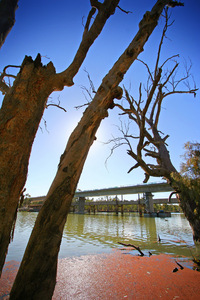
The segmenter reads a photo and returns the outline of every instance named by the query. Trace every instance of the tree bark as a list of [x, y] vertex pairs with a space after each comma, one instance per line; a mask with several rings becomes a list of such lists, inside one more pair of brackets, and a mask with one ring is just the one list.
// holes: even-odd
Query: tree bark
[[[164, 177], [167, 181], [174, 189], [177, 193], [177, 198], [178, 196], [180, 206], [182, 209], [185, 216], [189, 222], [193, 233], [193, 240], [196, 242], [200, 242], [200, 217], [199, 204], [198, 206], [200, 192], [198, 186], [195, 187], [195, 183], [191, 186], [184, 184], [184, 179], [177, 171], [173, 165], [168, 151], [166, 146], [157, 129], [154, 125], [152, 129], [153, 132], [154, 140], [157, 144], [158, 153], [160, 164], [160, 169], [156, 171], [151, 171], [153, 172], [148, 174], [151, 176], [160, 176]], [[160, 174], [157, 173], [160, 172]]]
[[124, 75], [141, 51], [143, 51], [143, 47], [157, 24], [160, 15], [167, 1], [158, 0], [151, 12], [147, 12], [140, 23], [139, 30], [134, 39], [103, 80], [93, 100], [85, 111], [81, 120], [71, 135], [64, 152], [60, 159], [57, 173], [47, 195], [43, 206], [39, 213], [25, 252], [22, 262], [17, 275], [10, 295], [10, 299], [51, 299], [56, 282], [56, 277], [57, 261], [63, 230], [72, 200], [89, 150], [95, 138], [96, 132], [102, 120], [108, 116], [108, 109], [113, 107], [113, 98], [121, 99], [122, 94], [122, 90], [118, 85], [122, 80]]
[[18, 7], [18, 0], [0, 0], [0, 49], [4, 43], [7, 36], [11, 30], [14, 25], [15, 21], [15, 12]]
[[194, 185], [189, 187], [187, 184], [184, 184], [184, 180], [178, 172], [177, 173], [170, 177], [168, 180], [170, 184], [174, 189], [177, 193], [177, 198], [178, 196], [180, 206], [182, 209], [185, 216], [190, 224], [193, 234], [193, 240], [196, 242], [200, 243], [200, 215], [199, 194], [200, 196], [199, 186], [195, 186], [195, 182]]
[[55, 69], [51, 63], [46, 67], [42, 67], [39, 55], [34, 62], [29, 56], [25, 58], [20, 71], [11, 90], [5, 96], [0, 112], [0, 172], [0, 260], [0, 268], [2, 269], [4, 263], [8, 245], [11, 237], [18, 206], [19, 197], [26, 180], [29, 158], [33, 141], [43, 114], [48, 97], [52, 90], [51, 78], [55, 75]]
[[33, 142], [49, 96], [53, 91], [62, 90], [65, 86], [69, 86], [73, 85], [73, 78], [77, 73], [86, 56], [89, 49], [102, 30], [108, 18], [114, 13], [120, 0], [105, 0], [98, 8], [98, 12], [90, 28], [91, 18], [96, 10], [93, 6], [90, 11], [81, 42], [73, 61], [69, 67], [61, 73], [56, 74], [52, 62], [46, 66], [42, 66], [39, 54], [34, 62], [30, 57], [26, 57], [22, 65], [21, 70], [17, 76], [12, 87], [8, 87], [4, 81], [6, 74], [6, 67], [0, 77], [0, 89], [5, 96], [3, 102], [0, 112], [0, 207], [0, 274], [3, 267], [10, 239], [15, 222], [20, 195], [26, 181], [29, 158]]

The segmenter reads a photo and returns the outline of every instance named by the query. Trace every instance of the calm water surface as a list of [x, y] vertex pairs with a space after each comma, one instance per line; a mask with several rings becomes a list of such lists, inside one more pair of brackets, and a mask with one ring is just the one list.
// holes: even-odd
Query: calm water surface
[[[153, 253], [165, 253], [189, 257], [196, 254], [199, 249], [195, 248], [192, 237], [192, 233], [188, 221], [184, 218], [183, 214], [172, 214], [172, 218], [148, 218], [144, 217], [140, 218], [138, 214], [130, 213], [116, 216], [115, 214], [100, 213], [95, 215], [87, 215], [69, 214], [65, 227], [60, 251], [59, 258], [78, 256], [88, 254], [95, 254], [105, 252], [111, 252], [113, 248], [121, 248], [118, 242], [133, 244], [140, 247], [147, 255], [149, 250]], [[21, 261], [22, 257], [37, 215], [37, 213], [23, 212], [19, 212], [17, 218], [14, 239], [10, 245], [6, 261], [14, 260]], [[156, 241], [160, 235], [161, 242]], [[138, 253], [134, 249], [133, 254]]]

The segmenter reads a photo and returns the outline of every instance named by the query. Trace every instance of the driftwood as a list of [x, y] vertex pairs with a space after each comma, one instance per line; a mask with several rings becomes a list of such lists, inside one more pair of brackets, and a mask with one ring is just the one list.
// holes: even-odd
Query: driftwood
[[176, 263], [180, 268], [182, 270], [185, 268], [179, 263], [175, 260]]
[[172, 272], [174, 272], [174, 273], [178, 271], [178, 268], [174, 268]]
[[131, 244], [126, 244], [119, 242], [117, 243], [127, 247], [132, 247], [137, 250], [140, 254], [142, 256], [144, 256], [144, 254], [139, 247], [136, 246]]

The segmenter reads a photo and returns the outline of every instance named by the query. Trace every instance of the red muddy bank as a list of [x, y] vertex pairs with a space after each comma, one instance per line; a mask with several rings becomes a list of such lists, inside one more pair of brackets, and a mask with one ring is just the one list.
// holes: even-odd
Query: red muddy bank
[[[181, 262], [184, 267], [183, 271], [180, 269], [173, 258], [168, 255], [153, 255], [149, 257], [132, 256], [126, 252], [115, 251], [110, 254], [88, 255], [79, 257], [60, 259], [58, 266], [57, 282], [53, 298], [54, 300], [63, 299], [84, 299], [88, 300], [97, 299], [179, 299], [186, 299], [190, 300], [200, 299], [200, 273], [188, 268]], [[16, 261], [6, 262], [0, 283], [0, 299], [7, 299], [15, 276], [19, 265]], [[178, 272], [172, 272], [176, 267]]]

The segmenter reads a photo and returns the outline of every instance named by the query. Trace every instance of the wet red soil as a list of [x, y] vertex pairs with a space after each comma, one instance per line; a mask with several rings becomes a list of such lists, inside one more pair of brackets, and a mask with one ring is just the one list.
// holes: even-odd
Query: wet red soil
[[[173, 258], [168, 255], [153, 255], [150, 257], [145, 257], [133, 256], [124, 252], [114, 251], [110, 254], [90, 255], [78, 257], [61, 259], [58, 264], [58, 271], [57, 282], [53, 298], [54, 300], [75, 299], [84, 299], [88, 300], [99, 299], [181, 299], [195, 300], [200, 299], [200, 273], [184, 266], [183, 270], [180, 269]], [[19, 265], [19, 263], [13, 261], [6, 263], [0, 281], [0, 299], [5, 299], [7, 298]], [[176, 267], [178, 272], [172, 272]]]

